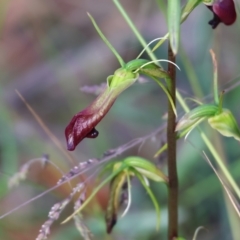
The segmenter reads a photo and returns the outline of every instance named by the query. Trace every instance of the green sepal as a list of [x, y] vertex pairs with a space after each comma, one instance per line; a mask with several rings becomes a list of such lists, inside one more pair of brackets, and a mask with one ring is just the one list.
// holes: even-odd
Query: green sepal
[[[186, 4], [182, 9], [181, 14], [181, 23], [183, 23], [187, 18], [192, 11], [201, 3], [202, 3], [202, 0], [188, 0]], [[167, 39], [169, 38], [169, 33], [167, 33], [154, 47], [152, 50], [152, 52], [153, 52], [161, 46], [166, 40]]]
[[117, 221], [117, 214], [119, 207], [119, 199], [124, 182], [125, 183], [127, 175], [125, 172], [121, 172], [111, 181], [110, 188], [110, 197], [108, 202], [107, 209], [105, 217], [105, 219], [107, 227], [107, 233], [110, 233], [112, 230]]
[[134, 73], [123, 68], [118, 68], [114, 73], [114, 75], [109, 76], [107, 79], [107, 81], [109, 89], [117, 89], [115, 88], [121, 89], [122, 92], [124, 90], [133, 84], [137, 79], [139, 75], [136, 73]]
[[209, 118], [208, 121], [211, 127], [218, 131], [219, 132], [224, 136], [229, 137], [233, 137], [237, 140], [240, 141], [240, 130], [236, 120], [232, 113], [227, 109], [222, 109], [221, 113]]
[[149, 76], [150, 77], [165, 78], [169, 77], [168, 73], [163, 69], [154, 63], [149, 61], [150, 60], [142, 59], [136, 59], [129, 62], [125, 65], [125, 69], [132, 71], [135, 71], [141, 73], [139, 74], [144, 74]]
[[200, 122], [209, 117], [211, 117], [217, 114], [219, 110], [219, 108], [218, 106], [205, 104], [197, 107], [192, 110], [184, 115], [179, 121], [177, 125], [175, 130], [178, 131], [182, 131], [188, 129], [190, 129], [191, 131], [192, 128], [197, 126]]
[[132, 168], [134, 169], [142, 175], [154, 181], [158, 182], [162, 182], [168, 183], [168, 179], [166, 175], [159, 169], [153, 164], [151, 162], [144, 159], [140, 157], [132, 156], [134, 157], [129, 157], [124, 160], [124, 162], [127, 166]]
[[139, 70], [140, 74], [144, 74], [150, 77], [161, 78], [168, 78], [169, 76], [167, 72], [155, 64], [150, 64], [145, 66]]
[[150, 61], [146, 59], [136, 59], [132, 60], [127, 63], [126, 62], [125, 69], [130, 71], [134, 71], [142, 67], [142, 65], [146, 64]]

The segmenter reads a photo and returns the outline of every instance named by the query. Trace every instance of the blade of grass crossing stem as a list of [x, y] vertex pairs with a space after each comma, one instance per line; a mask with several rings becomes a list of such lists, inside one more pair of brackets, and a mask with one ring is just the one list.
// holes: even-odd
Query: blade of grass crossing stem
[[[196, 7], [203, 1], [201, 0], [189, 0], [183, 8], [182, 10], [181, 17], [181, 23], [182, 23], [186, 20], [188, 16], [194, 9]], [[160, 47], [165, 40], [169, 37], [169, 33], [167, 33], [164, 37], [164, 39], [160, 40], [154, 47], [152, 50], [152, 52], [153, 52]], [[180, 0], [179, 1], [180, 3]]]
[[168, 26], [170, 37], [170, 42], [173, 53], [176, 55], [178, 51], [180, 34], [180, 22], [181, 10], [180, 1], [178, 0], [168, 0]]

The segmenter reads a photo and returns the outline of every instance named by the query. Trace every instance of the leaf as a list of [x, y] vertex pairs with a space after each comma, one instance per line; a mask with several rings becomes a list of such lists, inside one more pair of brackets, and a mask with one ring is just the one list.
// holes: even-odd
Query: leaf
[[181, 23], [185, 21], [188, 16], [194, 9], [196, 7], [203, 1], [201, 0], [189, 0], [184, 7], [182, 11], [181, 18]]
[[216, 57], [214, 52], [211, 48], [210, 51], [210, 53], [212, 58], [213, 66], [213, 84], [214, 100], [216, 105], [219, 105], [218, 87], [218, 69]]
[[179, 46], [180, 32], [180, 28], [181, 20], [180, 15], [181, 17], [181, 10], [180, 1], [178, 0], [168, 0], [168, 28], [170, 36], [170, 42], [172, 50], [175, 56], [177, 54]]
[[[182, 10], [181, 17], [181, 23], [182, 23], [186, 20], [188, 16], [194, 9], [196, 7], [203, 1], [201, 0], [189, 0], [183, 8]], [[169, 37], [169, 33], [166, 33], [164, 37], [156, 44], [152, 50], [152, 52], [153, 52], [160, 47], [165, 40]]]

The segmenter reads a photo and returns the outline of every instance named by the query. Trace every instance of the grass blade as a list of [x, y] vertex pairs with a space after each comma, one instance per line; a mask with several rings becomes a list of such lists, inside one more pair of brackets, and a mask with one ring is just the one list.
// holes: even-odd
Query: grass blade
[[181, 10], [180, 1], [178, 0], [169, 0], [168, 3], [168, 26], [170, 37], [170, 42], [172, 50], [175, 56], [177, 54], [179, 46], [180, 33], [181, 15]]

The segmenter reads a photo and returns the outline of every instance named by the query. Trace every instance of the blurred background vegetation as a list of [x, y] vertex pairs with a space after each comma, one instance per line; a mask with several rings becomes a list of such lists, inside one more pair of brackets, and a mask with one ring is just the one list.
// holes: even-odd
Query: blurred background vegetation
[[[87, 15], [90, 12], [106, 36], [127, 62], [138, 55], [142, 47], [111, 0], [1, 0], [0, 5], [0, 142], [0, 213], [3, 214], [54, 185], [62, 174], [49, 164], [44, 168], [37, 163], [32, 166], [28, 175], [28, 179], [12, 190], [8, 190], [7, 181], [12, 174], [18, 171], [19, 167], [30, 159], [38, 158], [45, 154], [50, 155], [50, 160], [66, 172], [72, 167], [64, 155], [54, 144], [17, 95], [15, 89], [21, 93], [51, 131], [65, 147], [64, 129], [73, 115], [88, 105], [96, 96], [81, 91], [80, 87], [100, 84], [119, 67], [117, 60], [98, 36]], [[224, 105], [232, 110], [238, 120], [240, 119], [238, 78], [240, 73], [239, 65], [240, 59], [240, 20], [230, 27], [220, 24], [214, 32], [207, 23], [212, 17], [212, 13], [203, 5], [199, 5], [182, 25], [181, 40], [181, 51], [176, 61], [182, 70], [177, 72], [177, 86], [184, 97], [194, 97], [206, 102], [212, 102], [212, 64], [209, 52], [211, 48], [215, 51], [219, 67], [219, 81], [222, 90], [234, 86], [224, 97]], [[180, 235], [191, 240], [196, 228], [203, 225], [206, 229], [199, 234], [199, 239], [219, 239], [224, 240], [239, 239], [240, 234], [239, 221], [225, 197], [220, 183], [209, 166], [199, 153], [206, 148], [196, 130], [188, 137], [195, 147], [183, 140], [178, 141], [178, 162], [180, 186], [179, 225]], [[164, 116], [167, 110], [166, 97], [155, 83], [143, 77], [143, 81], [137, 83], [121, 95], [107, 116], [97, 127], [100, 133], [97, 139], [85, 139], [72, 154], [77, 162], [100, 156], [107, 150], [121, 145], [135, 138], [144, 136], [166, 122]], [[161, 230], [157, 233], [155, 228], [156, 214], [147, 194], [137, 181], [133, 181], [133, 203], [129, 213], [119, 221], [111, 235], [105, 234], [104, 213], [108, 196], [107, 188], [100, 193], [97, 202], [91, 205], [83, 216], [96, 239], [136, 239], [140, 240], [153, 239], [166, 239], [167, 219], [166, 209], [167, 197], [165, 186], [152, 184], [153, 189], [159, 200], [161, 211]], [[68, 196], [70, 190], [68, 186], [63, 186], [0, 220], [0, 240], [26, 240], [35, 239], [53, 204]], [[164, 36], [167, 31], [164, 8], [166, 1], [122, 0], [122, 4], [141, 33], [147, 41]], [[208, 136], [226, 161], [233, 176], [240, 183], [240, 164], [239, 143], [232, 139], [224, 138], [206, 126], [202, 125]], [[137, 146], [118, 158], [128, 155], [139, 155], [155, 162], [165, 169], [166, 160], [164, 155], [157, 160], [152, 156], [165, 140], [164, 135], [160, 140], [158, 136], [144, 143], [141, 147]], [[52, 226], [50, 240], [82, 239], [72, 222], [61, 226], [59, 221]], [[167, 43], [156, 52], [157, 57], [163, 59], [167, 58]], [[72, 208], [68, 208], [63, 214], [61, 220], [72, 212]], [[179, 117], [183, 115], [182, 109], [178, 107]]]

